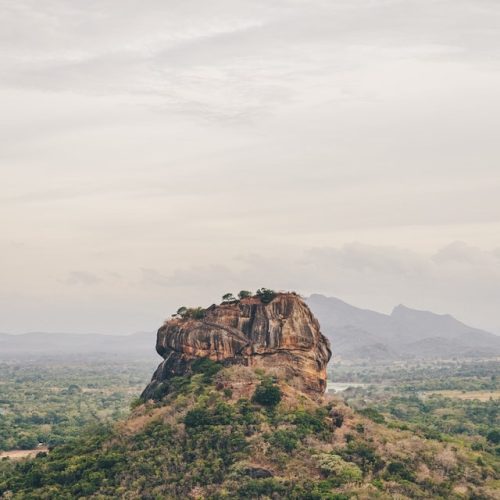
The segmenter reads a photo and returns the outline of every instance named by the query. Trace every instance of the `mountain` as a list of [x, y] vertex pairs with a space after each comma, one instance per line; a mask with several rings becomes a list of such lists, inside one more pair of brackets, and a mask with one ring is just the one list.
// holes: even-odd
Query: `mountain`
[[334, 355], [347, 359], [391, 360], [404, 359], [429, 359], [463, 357], [492, 357], [500, 355], [500, 337], [491, 333], [468, 326], [449, 315], [439, 315], [431, 312], [412, 309], [402, 305], [395, 307], [390, 315], [355, 307], [337, 298], [313, 294], [306, 301], [319, 320], [323, 332], [331, 341]]

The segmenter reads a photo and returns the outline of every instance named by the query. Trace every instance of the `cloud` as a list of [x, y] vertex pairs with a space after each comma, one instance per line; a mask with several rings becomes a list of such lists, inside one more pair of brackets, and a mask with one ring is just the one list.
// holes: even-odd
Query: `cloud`
[[415, 308], [431, 310], [441, 313], [449, 313], [476, 326], [497, 330], [500, 325], [497, 311], [500, 298], [500, 262], [497, 249], [486, 251], [470, 247], [462, 242], [454, 242], [433, 253], [418, 252], [403, 248], [352, 243], [337, 247], [312, 248], [302, 252], [300, 256], [285, 255], [267, 256], [256, 254], [241, 256], [224, 266], [211, 265], [180, 269], [164, 274], [157, 271], [142, 269], [143, 287], [158, 286], [170, 289], [169, 295], [174, 301], [176, 290], [185, 289], [180, 295], [184, 300], [187, 293], [198, 300], [215, 301], [226, 291], [236, 292], [241, 289], [255, 290], [263, 286], [283, 290], [294, 290], [305, 295], [318, 292], [339, 297], [359, 306], [388, 312], [397, 304], [402, 303]]
[[[389, 311], [396, 302], [454, 314], [480, 326], [499, 325], [498, 258], [500, 251], [499, 147], [497, 118], [500, 113], [499, 6], [498, 0], [308, 0], [214, 0], [121, 2], [97, 0], [83, 2], [22, 0], [4, 3], [0, 23], [0, 105], [4, 119], [0, 124], [0, 232], [4, 253], [0, 266], [1, 282], [12, 298], [0, 329], [25, 330], [27, 321], [67, 322], [67, 329], [83, 328], [83, 320], [74, 314], [83, 304], [88, 327], [144, 329], [139, 320], [161, 316], [178, 305], [214, 302], [226, 291], [263, 286], [333, 294], [360, 305]], [[56, 306], [36, 309], [38, 315], [19, 314], [29, 289], [29, 304], [41, 304], [44, 297], [58, 297]], [[65, 279], [54, 278], [54, 269]]]
[[434, 2], [420, 0], [359, 2], [343, 0], [331, 2], [265, 2], [218, 1], [209, 10], [199, 2], [186, 2], [191, 8], [154, 1], [125, 7], [111, 2], [103, 4], [92, 3], [84, 9], [59, 1], [41, 9], [35, 2], [20, 0], [15, 7], [6, 8], [2, 28], [4, 44], [9, 44], [9, 56], [3, 60], [2, 83], [7, 87], [40, 89], [53, 92], [69, 91], [85, 94], [135, 96], [141, 104], [211, 120], [254, 120], [263, 113], [275, 112], [290, 103], [298, 103], [328, 89], [332, 97], [359, 101], [367, 96], [356, 82], [363, 74], [359, 72], [376, 60], [379, 65], [407, 60], [452, 60], [491, 64], [492, 56], [498, 55], [497, 6], [491, 2], [454, 1]]
[[227, 283], [235, 280], [236, 276], [227, 267], [219, 265], [211, 265], [209, 266], [194, 266], [182, 269], [178, 269], [167, 275], [160, 272], [154, 269], [141, 269], [142, 279], [142, 283], [146, 285], [151, 284], [158, 286], [169, 288], [186, 287], [203, 287], [210, 286], [216, 283]]
[[81, 285], [90, 286], [99, 284], [103, 281], [98, 276], [92, 273], [84, 271], [72, 271], [68, 273], [68, 276], [62, 281], [67, 285]]

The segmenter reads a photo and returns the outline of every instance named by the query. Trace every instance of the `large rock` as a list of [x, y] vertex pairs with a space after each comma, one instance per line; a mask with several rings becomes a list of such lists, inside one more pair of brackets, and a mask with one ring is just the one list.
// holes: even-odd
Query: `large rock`
[[257, 297], [251, 297], [225, 304], [213, 305], [207, 309], [202, 319], [174, 318], [167, 321], [158, 331], [156, 349], [164, 359], [155, 372], [150, 383], [141, 395], [143, 399], [155, 398], [165, 381], [174, 376], [190, 374], [194, 360], [205, 357], [226, 365], [236, 364], [270, 370], [276, 375], [299, 389], [312, 395], [322, 394], [326, 387], [326, 366], [331, 356], [329, 341], [321, 334], [319, 324], [304, 301], [296, 293], [280, 293], [270, 302], [265, 304]]

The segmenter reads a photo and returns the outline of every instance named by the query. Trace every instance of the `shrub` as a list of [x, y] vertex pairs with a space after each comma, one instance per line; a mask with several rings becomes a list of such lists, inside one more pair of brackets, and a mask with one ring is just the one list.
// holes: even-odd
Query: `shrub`
[[270, 379], [264, 379], [256, 389], [252, 398], [252, 401], [267, 407], [274, 407], [281, 401], [282, 395], [280, 388]]
[[136, 397], [138, 398], [133, 399], [130, 404], [130, 409], [132, 410], [136, 408], [142, 404], [143, 402], [143, 401], [140, 397]]
[[[265, 479], [255, 479], [248, 481], [238, 489], [238, 494], [240, 498], [259, 498], [263, 497], [275, 498], [275, 495], [282, 495], [286, 493], [287, 489], [285, 485], [273, 478], [267, 478]], [[280, 499], [280, 496], [276, 497]]]
[[176, 315], [177, 315], [184, 319], [190, 318], [195, 319], [200, 319], [204, 318], [206, 311], [204, 308], [200, 307], [192, 308], [188, 308], [184, 306], [182, 306], [182, 307], [178, 309]]
[[184, 418], [184, 424], [189, 428], [219, 425], [227, 425], [232, 423], [234, 413], [232, 407], [225, 403], [220, 402], [213, 408], [208, 408], [200, 406], [189, 411]]
[[365, 428], [363, 424], [359, 423], [357, 423], [355, 427], [356, 432], [363, 434], [365, 430]]
[[291, 430], [279, 430], [274, 432], [269, 439], [270, 444], [283, 450], [287, 452], [291, 452], [297, 447], [299, 440], [296, 432]]
[[381, 424], [385, 423], [385, 419], [383, 415], [373, 408], [367, 408], [359, 411], [359, 413], [367, 417], [373, 421], [373, 422]]
[[245, 290], [241, 290], [238, 294], [238, 298], [241, 299], [247, 298], [252, 296], [252, 292]]
[[362, 481], [362, 473], [360, 469], [356, 464], [345, 461], [339, 455], [323, 453], [317, 456], [317, 460], [319, 464], [319, 467], [323, 475], [333, 480], [337, 487], [347, 483], [354, 483]]
[[206, 312], [205, 309], [201, 308], [202, 307], [197, 307], [195, 308], [189, 309], [189, 314], [191, 318], [196, 319], [200, 319], [204, 318]]
[[232, 302], [236, 301], [236, 299], [232, 293], [227, 293], [223, 295], [222, 298], [223, 303]]
[[325, 422], [325, 413], [323, 409], [318, 408], [315, 413], [309, 413], [303, 410], [298, 410], [294, 413], [293, 418], [293, 422], [297, 427], [300, 434], [305, 435], [314, 433], [315, 434], [319, 434], [327, 429], [328, 427]]
[[407, 467], [405, 463], [399, 462], [390, 462], [387, 467], [387, 473], [391, 476], [400, 478], [404, 480], [410, 481], [414, 481], [414, 476], [412, 472]]
[[188, 411], [184, 418], [184, 424], [190, 428], [203, 426], [210, 425], [210, 414], [206, 408], [195, 408], [189, 411]]
[[338, 428], [342, 427], [344, 420], [344, 414], [340, 411], [336, 409], [331, 411], [330, 415], [332, 419], [333, 425]]
[[260, 299], [262, 303], [266, 304], [272, 301], [276, 296], [277, 295], [275, 291], [270, 289], [264, 288], [260, 288], [262, 289], [257, 290], [256, 294]]
[[206, 357], [202, 358], [199, 358], [194, 361], [191, 366], [193, 373], [198, 374], [204, 374], [204, 379], [207, 383], [212, 379], [214, 375], [220, 371], [224, 367], [220, 364]]
[[362, 442], [356, 442], [355, 440], [351, 440], [345, 449], [340, 452], [342, 457], [347, 461], [356, 463], [366, 473], [371, 470], [376, 471], [381, 469], [384, 465], [383, 461], [380, 458], [375, 452], [373, 448]]
[[495, 429], [496, 430], [491, 430], [491, 431], [487, 433], [486, 438], [490, 443], [495, 444], [495, 445], [500, 443], [500, 431]]

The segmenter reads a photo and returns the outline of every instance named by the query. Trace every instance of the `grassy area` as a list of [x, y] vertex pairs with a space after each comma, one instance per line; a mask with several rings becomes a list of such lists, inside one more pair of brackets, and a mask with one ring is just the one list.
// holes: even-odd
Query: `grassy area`
[[474, 400], [483, 401], [496, 400], [500, 399], [500, 390], [492, 391], [474, 391], [452, 390], [442, 390], [438, 391], [427, 391], [420, 393], [424, 396], [428, 396], [435, 395], [440, 396], [446, 398], [455, 398], [465, 400]]

